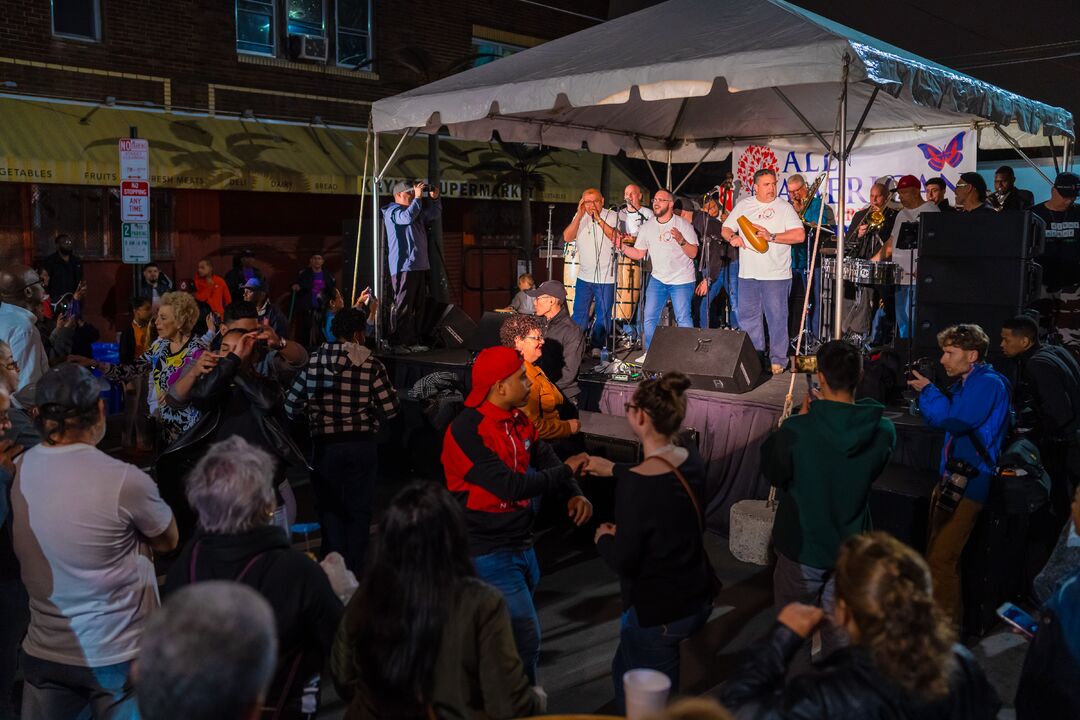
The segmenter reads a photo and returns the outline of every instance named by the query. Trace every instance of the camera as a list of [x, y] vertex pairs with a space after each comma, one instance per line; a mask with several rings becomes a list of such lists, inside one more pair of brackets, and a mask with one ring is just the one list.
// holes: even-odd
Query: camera
[[956, 458], [949, 458], [945, 464], [945, 468], [949, 473], [963, 476], [969, 479], [976, 477], [979, 473], [978, 468], [966, 461]]

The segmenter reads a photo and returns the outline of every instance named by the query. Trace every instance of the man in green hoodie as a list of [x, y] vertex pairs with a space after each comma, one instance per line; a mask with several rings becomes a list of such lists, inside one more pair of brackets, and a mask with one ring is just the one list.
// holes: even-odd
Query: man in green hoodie
[[[778, 560], [774, 574], [774, 597], [778, 609], [794, 601], [831, 608], [833, 591], [832, 573], [840, 545], [849, 537], [871, 529], [869, 502], [871, 486], [888, 462], [897, 440], [893, 423], [883, 416], [884, 406], [871, 399], [854, 400], [854, 393], [862, 373], [861, 355], [854, 346], [841, 340], [825, 343], [817, 353], [819, 392], [808, 394], [799, 414], [790, 418], [762, 445], [762, 473], [778, 491], [779, 502], [773, 530], [773, 540]], [[822, 657], [845, 643], [842, 634], [833, 627], [822, 629]], [[808, 648], [804, 648], [795, 662], [805, 670], [809, 661]]]

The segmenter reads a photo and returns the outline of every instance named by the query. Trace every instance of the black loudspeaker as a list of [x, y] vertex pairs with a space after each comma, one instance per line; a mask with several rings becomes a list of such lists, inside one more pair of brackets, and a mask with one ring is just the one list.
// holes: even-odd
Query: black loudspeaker
[[421, 337], [426, 339], [430, 338], [435, 346], [446, 348], [458, 348], [465, 347], [477, 332], [477, 325], [468, 314], [456, 305], [435, 302], [429, 300], [426, 307], [425, 318], [421, 328]]
[[738, 330], [671, 327], [658, 327], [653, 337], [643, 369], [646, 374], [678, 371], [689, 375], [693, 388], [731, 393], [744, 393], [756, 387], [762, 371], [760, 359], [746, 333]]
[[936, 472], [919, 470], [889, 463], [872, 485], [869, 501], [873, 529], [887, 532], [921, 553], [925, 551], [928, 529], [930, 499], [934, 486], [941, 480]]
[[489, 312], [484, 313], [476, 330], [466, 343], [467, 348], [475, 353], [484, 349], [501, 345], [500, 332], [502, 326], [511, 313]]
[[[1032, 260], [1042, 252], [1043, 238], [1042, 222], [1028, 213], [1003, 212], [999, 213], [929, 213], [921, 215], [919, 246], [913, 353], [917, 355], [935, 355], [938, 351], [936, 336], [940, 330], [957, 323], [976, 323], [993, 339], [1003, 321], [1018, 314], [1036, 297], [1041, 284], [1040, 268]], [[992, 341], [990, 355], [993, 359], [998, 353], [997, 343]]]

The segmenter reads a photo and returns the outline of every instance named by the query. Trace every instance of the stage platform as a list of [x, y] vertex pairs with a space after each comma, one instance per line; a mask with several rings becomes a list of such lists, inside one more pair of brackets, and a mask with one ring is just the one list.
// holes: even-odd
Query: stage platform
[[[727, 536], [731, 504], [744, 499], [766, 499], [769, 485], [760, 475], [760, 452], [764, 440], [777, 426], [792, 376], [784, 374], [768, 378], [748, 393], [730, 394], [694, 389], [688, 391], [687, 415], [684, 425], [697, 431], [700, 451], [707, 465], [706, 519], [709, 529]], [[921, 487], [929, 473], [936, 473], [941, 455], [944, 433], [926, 427], [920, 417], [911, 415], [905, 408], [888, 408], [886, 414], [897, 426], [897, 444], [892, 461], [895, 470], [910, 469]], [[471, 353], [464, 349], [450, 349], [403, 355], [380, 355], [396, 387], [402, 395], [419, 379], [433, 372], [451, 372], [468, 390]], [[630, 401], [638, 383], [604, 380], [589, 375], [579, 380], [582, 391], [579, 401], [580, 410], [620, 417], [624, 414], [624, 404]], [[807, 391], [805, 376], [797, 375], [793, 389], [794, 408], [796, 413]], [[625, 440], [608, 421], [596, 431]], [[589, 434], [591, 423], [583, 423], [583, 430]]]

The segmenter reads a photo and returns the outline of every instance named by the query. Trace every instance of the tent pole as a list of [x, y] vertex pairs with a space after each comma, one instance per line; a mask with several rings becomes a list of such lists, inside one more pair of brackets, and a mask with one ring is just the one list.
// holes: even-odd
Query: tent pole
[[1047, 135], [1048, 141], [1051, 152], [1051, 157], [1054, 163], [1055, 175], [1060, 173], [1062, 170], [1058, 160], [1057, 152], [1057, 148], [1054, 143], [1052, 135]]
[[1041, 175], [1048, 184], [1053, 185], [1053, 181], [1049, 178], [1035, 162], [1031, 160], [1021, 147], [1012, 137], [1007, 134], [999, 124], [995, 123], [993, 127], [998, 134], [1010, 144], [1013, 148], [1028, 165]]
[[716, 147], [719, 141], [714, 141], [712, 145], [687, 173], [683, 179], [672, 191], [673, 194], [678, 192], [678, 191], [713, 151]]
[[671, 149], [667, 149], [666, 176], [666, 182], [664, 186], [666, 189], [670, 189], [672, 185], [672, 153]]
[[639, 138], [635, 137], [635, 141], [643, 157], [646, 161], [648, 169], [656, 184], [657, 189], [660, 189], [662, 186], [657, 175], [656, 174], [651, 160], [648, 156], [641, 143]]
[[[830, 153], [833, 149], [823, 136], [779, 88], [774, 86], [773, 88], [776, 93], [788, 107], [800, 120]], [[846, 83], [844, 92], [846, 97]], [[840, 142], [843, 143], [843, 137]]]
[[383, 178], [390, 167], [396, 159], [399, 152], [404, 142], [415, 135], [419, 128], [408, 128], [402, 135], [394, 149], [388, 158], [383, 168], [379, 171], [378, 175], [380, 179]]
[[833, 324], [833, 339], [838, 340], [842, 338], [842, 328], [844, 287], [842, 267], [845, 251], [846, 192], [847, 176], [846, 166], [847, 156], [845, 145], [847, 126], [848, 92], [848, 74], [850, 59], [845, 53], [844, 59], [842, 88], [840, 102], [839, 137], [840, 163], [838, 175], [839, 193], [837, 212], [837, 248], [836, 252], [837, 268], [834, 291]]
[[1074, 142], [1072, 138], [1066, 137], [1064, 145], [1064, 171], [1071, 172], [1071, 168], [1073, 161]]
[[[379, 192], [383, 174], [379, 170], [379, 137], [377, 132], [372, 131], [373, 161], [371, 214], [372, 212], [372, 242], [373, 294], [382, 304], [383, 300], [383, 276], [381, 243], [382, 233], [380, 225]], [[382, 331], [383, 325], [377, 317], [375, 324], [375, 347], [379, 347], [383, 338]], [[392, 300], [390, 308], [392, 312]]]

